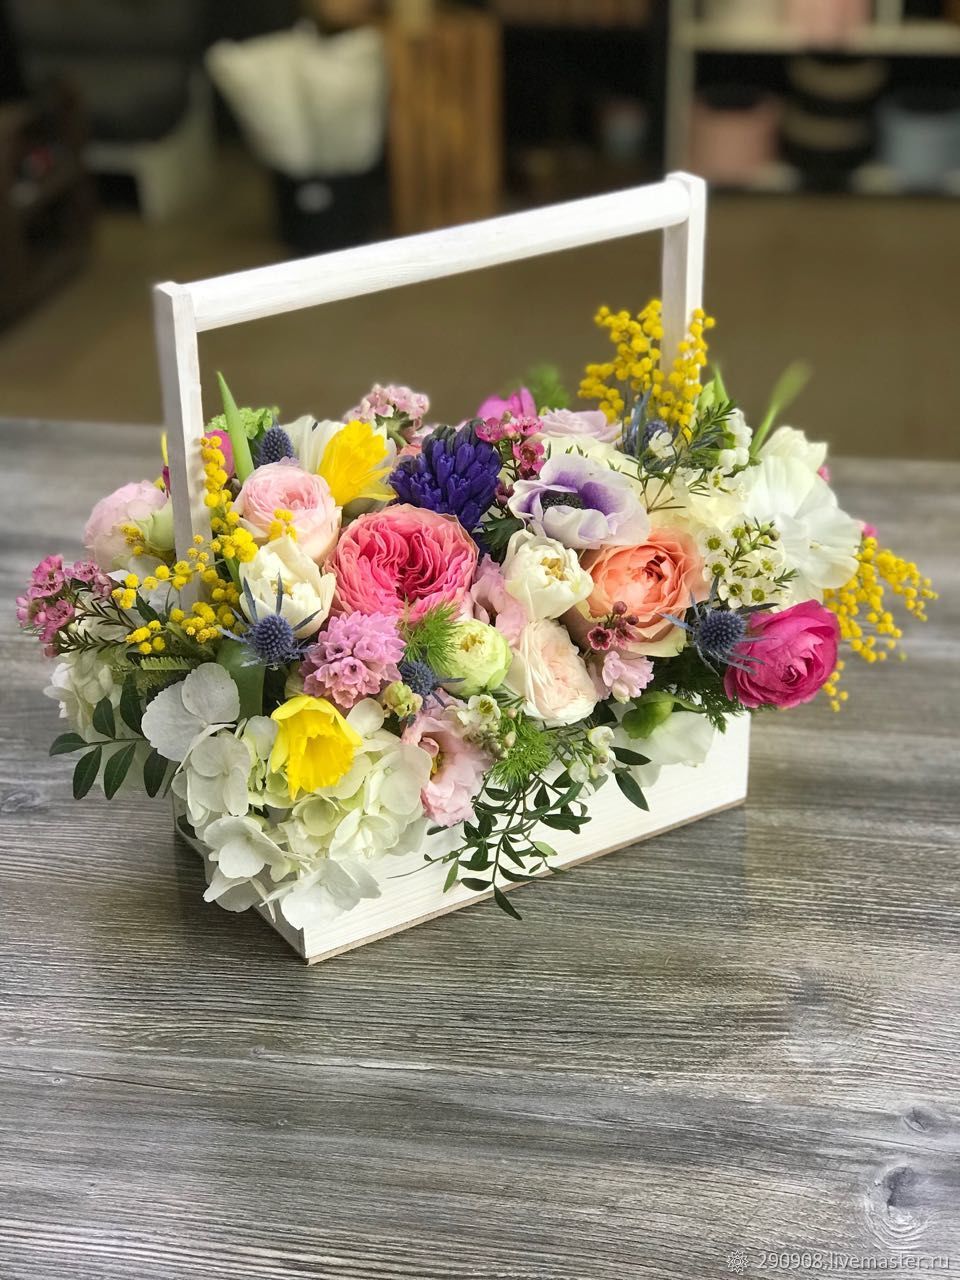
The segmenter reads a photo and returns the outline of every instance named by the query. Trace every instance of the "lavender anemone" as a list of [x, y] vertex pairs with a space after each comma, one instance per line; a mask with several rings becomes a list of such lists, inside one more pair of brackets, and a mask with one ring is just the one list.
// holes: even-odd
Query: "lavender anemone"
[[490, 444], [478, 439], [472, 425], [468, 424], [457, 430], [449, 427], [436, 428], [425, 440], [420, 455], [402, 459], [388, 480], [401, 501], [442, 514], [454, 515], [467, 530], [475, 529], [495, 498], [501, 466], [500, 453]]
[[552, 455], [543, 465], [537, 479], [517, 480], [508, 503], [511, 512], [525, 521], [536, 533], [550, 537], [571, 549], [599, 548], [605, 546], [642, 544], [649, 531], [648, 517], [628, 477], [597, 461], [578, 453]]

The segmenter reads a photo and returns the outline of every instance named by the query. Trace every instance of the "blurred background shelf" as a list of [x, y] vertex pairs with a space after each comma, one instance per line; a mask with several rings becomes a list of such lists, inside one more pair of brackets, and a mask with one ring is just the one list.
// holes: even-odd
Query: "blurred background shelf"
[[960, 25], [937, 19], [906, 19], [902, 21], [875, 21], [865, 24], [844, 37], [820, 41], [781, 23], [738, 24], [704, 20], [691, 20], [679, 24], [674, 38], [679, 48], [699, 52], [758, 54], [784, 54], [810, 51], [842, 53], [853, 56], [947, 57], [960, 55]]

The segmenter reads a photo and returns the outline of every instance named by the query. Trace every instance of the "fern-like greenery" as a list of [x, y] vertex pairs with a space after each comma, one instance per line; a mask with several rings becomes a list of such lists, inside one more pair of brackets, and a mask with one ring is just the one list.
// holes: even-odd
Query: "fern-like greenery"
[[405, 660], [413, 662], [425, 662], [436, 672], [442, 675], [449, 671], [453, 656], [456, 606], [445, 603], [428, 610], [418, 621], [401, 623], [401, 631], [405, 644]]
[[519, 712], [511, 727], [514, 740], [506, 755], [495, 764], [491, 774], [493, 784], [511, 789], [519, 788], [533, 778], [538, 778], [553, 760], [555, 755], [554, 742], [550, 734], [525, 715]]

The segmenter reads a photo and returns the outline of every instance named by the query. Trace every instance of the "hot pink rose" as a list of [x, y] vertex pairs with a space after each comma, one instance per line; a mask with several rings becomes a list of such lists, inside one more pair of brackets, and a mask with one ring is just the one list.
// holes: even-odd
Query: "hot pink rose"
[[416, 619], [440, 603], [463, 604], [477, 568], [478, 548], [455, 518], [401, 503], [359, 517], [346, 528], [327, 566], [337, 577], [334, 610], [397, 615], [409, 608], [410, 617]]
[[246, 479], [234, 504], [236, 512], [247, 522], [259, 542], [268, 539], [271, 524], [275, 523], [277, 510], [290, 510], [299, 548], [315, 562], [320, 563], [330, 551], [336, 539], [340, 521], [340, 513], [325, 479], [302, 469], [294, 460], [287, 459], [256, 468]]
[[702, 560], [692, 539], [683, 531], [668, 529], [653, 529], [642, 544], [631, 546], [611, 546], [585, 552], [580, 561], [593, 578], [594, 589], [584, 605], [572, 610], [564, 619], [578, 638], [583, 639], [595, 621], [609, 615], [615, 602], [624, 602], [627, 616], [637, 619], [631, 626], [634, 639], [624, 647], [638, 653], [655, 652], [674, 627], [664, 614], [682, 617], [694, 599], [704, 599], [707, 593], [702, 574]]
[[735, 658], [748, 661], [746, 669], [729, 666], [723, 679], [726, 695], [750, 708], [766, 705], [788, 708], [811, 700], [836, 668], [840, 626], [835, 615], [818, 602], [806, 601], [778, 613], [754, 614], [750, 619], [748, 638], [736, 647]]
[[85, 527], [84, 542], [99, 568], [106, 572], [123, 567], [130, 559], [127, 540], [121, 530], [123, 526], [146, 520], [170, 500], [165, 492], [147, 480], [126, 484], [100, 500], [93, 509]]
[[428, 818], [444, 827], [474, 819], [473, 801], [483, 785], [484, 774], [492, 762], [491, 757], [475, 745], [466, 741], [452, 711], [448, 709], [438, 715], [420, 714], [402, 734], [403, 741], [418, 746], [432, 757], [434, 763], [430, 779], [421, 792], [421, 801]]

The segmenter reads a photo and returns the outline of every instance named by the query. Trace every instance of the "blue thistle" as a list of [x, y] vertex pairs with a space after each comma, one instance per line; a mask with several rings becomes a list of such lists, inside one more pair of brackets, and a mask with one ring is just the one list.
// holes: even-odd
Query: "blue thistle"
[[436, 428], [425, 441], [419, 456], [403, 459], [391, 474], [389, 482], [401, 501], [442, 514], [454, 515], [467, 530], [474, 530], [495, 498], [501, 466], [500, 454], [494, 446], [478, 438], [471, 423], [456, 430], [449, 427]]
[[260, 662], [268, 666], [278, 666], [295, 660], [300, 656], [298, 644], [291, 624], [279, 614], [269, 614], [252, 624], [244, 638], [257, 656]]
[[663, 419], [658, 417], [650, 420], [645, 426], [641, 437], [642, 449], [646, 449], [655, 435], [665, 432], [672, 435], [673, 434], [669, 426]]
[[698, 620], [693, 629], [693, 642], [701, 656], [722, 663], [728, 662], [736, 647], [744, 638], [747, 628], [747, 620], [740, 611], [713, 609], [707, 609], [698, 613]]
[[256, 450], [256, 463], [258, 467], [281, 461], [282, 459], [295, 457], [294, 450], [290, 437], [282, 427], [274, 425], [265, 432]]
[[397, 665], [402, 681], [415, 693], [425, 700], [432, 695], [441, 683], [441, 679], [429, 664], [421, 660], [408, 660], [404, 659]]

